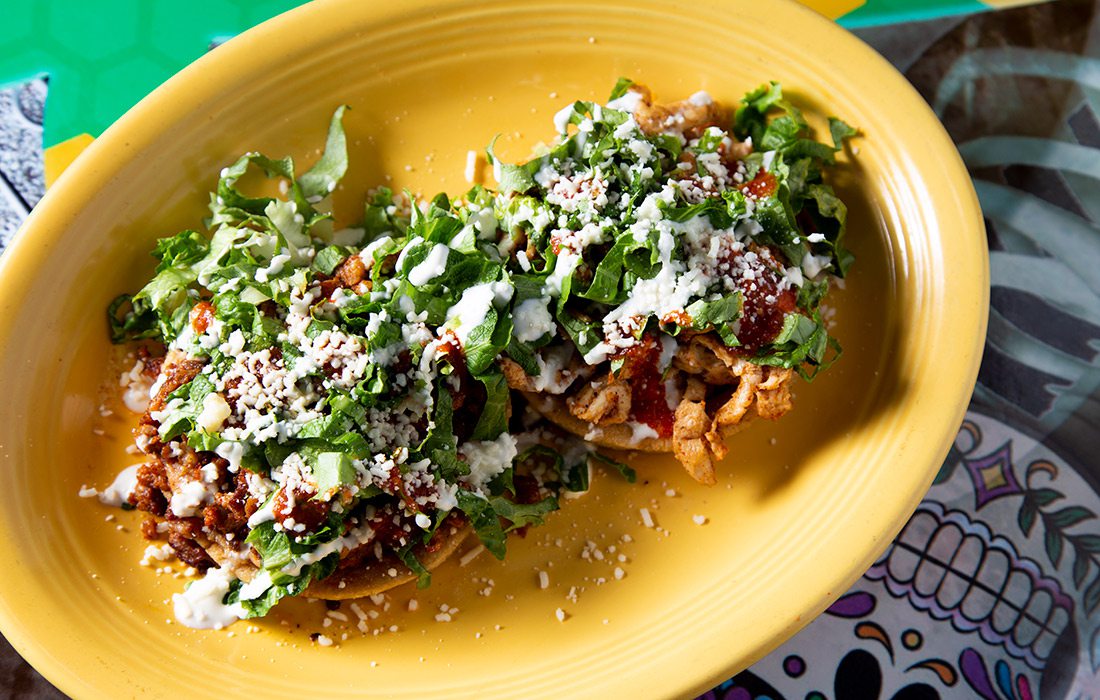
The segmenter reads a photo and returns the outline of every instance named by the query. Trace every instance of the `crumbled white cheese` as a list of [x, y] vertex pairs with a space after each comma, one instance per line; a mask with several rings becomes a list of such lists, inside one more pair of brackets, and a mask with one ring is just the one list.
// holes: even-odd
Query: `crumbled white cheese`
[[464, 172], [465, 182], [472, 183], [475, 181], [476, 169], [478, 158], [477, 152], [473, 150], [468, 150], [466, 157], [466, 164]]
[[[459, 562], [460, 566], [465, 567], [471, 562], [485, 551], [486, 551], [484, 545], [479, 544], [461, 556]], [[410, 608], [411, 611], [416, 608]], [[414, 601], [410, 601], [411, 605]]]
[[161, 545], [148, 545], [143, 554], [140, 564], [144, 566], [151, 566], [154, 561], [164, 562], [170, 560], [174, 555], [174, 550], [168, 543]]
[[709, 93], [705, 91], [699, 91], [688, 97], [688, 102], [697, 106], [708, 106], [714, 103], [713, 99]]
[[515, 435], [505, 432], [493, 441], [471, 441], [464, 443], [457, 450], [465, 459], [470, 471], [467, 481], [476, 488], [480, 488], [509, 467], [518, 453]]
[[119, 384], [123, 389], [123, 402], [127, 409], [136, 414], [143, 414], [148, 408], [150, 401], [150, 391], [152, 383], [144, 373], [145, 366], [143, 360], [139, 359], [130, 370], [120, 375]]

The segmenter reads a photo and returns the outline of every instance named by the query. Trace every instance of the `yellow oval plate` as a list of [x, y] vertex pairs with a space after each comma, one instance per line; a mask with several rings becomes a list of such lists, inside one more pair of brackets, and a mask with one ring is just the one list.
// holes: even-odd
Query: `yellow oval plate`
[[[91, 146], [40, 204], [0, 264], [0, 449], [3, 461], [0, 497], [0, 627], [21, 654], [64, 691], [76, 697], [658, 697], [699, 692], [746, 666], [812, 619], [872, 563], [917, 504], [950, 444], [973, 387], [987, 312], [986, 249], [979, 210], [965, 170], [947, 137], [921, 99], [886, 62], [849, 34], [793, 2], [694, 2], [689, 12], [664, 1], [451, 3], [330, 0], [287, 13], [216, 49], [145, 99]], [[135, 288], [151, 273], [153, 239], [198, 224], [218, 170], [246, 149], [313, 159], [334, 106], [345, 101], [353, 166], [335, 201], [339, 218], [354, 221], [366, 187], [378, 184], [460, 193], [467, 150], [482, 148], [499, 132], [503, 157], [518, 161], [551, 132], [551, 115], [574, 98], [603, 100], [618, 76], [630, 76], [670, 101], [704, 88], [728, 103], [767, 79], [780, 80], [795, 101], [814, 116], [841, 115], [863, 131], [833, 180], [851, 209], [849, 239], [859, 258], [846, 287], [831, 301], [845, 357], [815, 383], [799, 385], [793, 414], [738, 435], [717, 487], [696, 486], [671, 459], [637, 459], [638, 485], [602, 474], [590, 495], [567, 504], [545, 527], [513, 541], [505, 564], [484, 555], [439, 572], [428, 591], [407, 590], [339, 612], [349, 618], [324, 627], [324, 605], [293, 600], [269, 620], [235, 625], [231, 633], [188, 630], [172, 622], [169, 598], [185, 581], [138, 564], [143, 548], [137, 514], [117, 512], [76, 496], [82, 484], [105, 485], [132, 458], [123, 452], [133, 418], [118, 408], [103, 310], [114, 295]], [[329, 648], [310, 641], [318, 631], [337, 642]], [[644, 527], [639, 509], [647, 508], [657, 527]]]

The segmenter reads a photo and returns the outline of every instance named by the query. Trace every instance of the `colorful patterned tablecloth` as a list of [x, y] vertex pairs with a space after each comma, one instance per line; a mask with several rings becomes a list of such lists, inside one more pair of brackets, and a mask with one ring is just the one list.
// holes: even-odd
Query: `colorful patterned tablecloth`
[[[951, 133], [969, 167], [986, 216], [992, 277], [989, 335], [978, 384], [964, 425], [931, 490], [898, 538], [856, 585], [802, 632], [759, 663], [703, 696], [731, 700], [847, 700], [961, 698], [1007, 700], [1100, 698], [1100, 43], [1100, 0], [1070, 0], [993, 12], [974, 12], [988, 5], [1021, 4], [973, 0], [806, 0], [849, 26], [896, 65], [926, 98]], [[44, 191], [44, 149], [84, 132], [96, 133], [136, 99], [210, 44], [295, 3], [194, 0], [189, 17], [219, 17], [224, 25], [167, 23], [161, 13], [177, 4], [116, 0], [95, 3], [21, 3], [0, 13], [0, 80], [12, 81], [0, 93], [0, 245], [4, 245]], [[0, 698], [52, 698], [61, 696], [4, 644], [0, 649]], [[85, 52], [81, 43], [106, 27], [121, 37], [120, 16], [135, 40]]]

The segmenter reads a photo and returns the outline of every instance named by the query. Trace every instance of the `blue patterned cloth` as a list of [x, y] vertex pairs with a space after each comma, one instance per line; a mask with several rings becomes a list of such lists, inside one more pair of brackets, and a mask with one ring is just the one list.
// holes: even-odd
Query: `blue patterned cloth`
[[38, 79], [0, 91], [0, 247], [5, 246], [33, 206], [44, 194], [42, 144], [42, 129], [47, 88], [45, 80]]

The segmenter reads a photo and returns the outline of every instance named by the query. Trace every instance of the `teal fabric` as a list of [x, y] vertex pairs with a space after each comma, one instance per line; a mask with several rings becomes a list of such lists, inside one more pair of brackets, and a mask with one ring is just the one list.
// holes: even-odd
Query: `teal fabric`
[[[0, 16], [0, 86], [20, 84], [30, 79], [48, 76], [51, 88], [51, 108], [46, 115], [44, 138], [47, 148], [82, 133], [99, 134], [145, 95], [209, 49], [211, 45], [300, 4], [302, 0], [192, 0], [187, 3], [140, 0], [57, 0], [25, 3], [5, 0]], [[838, 21], [846, 28], [925, 19], [989, 9], [977, 0], [870, 0], [863, 6]]]
[[984, 11], [991, 8], [977, 0], [925, 0], [921, 1], [907, 0], [868, 0], [865, 5], [838, 19], [838, 23], [847, 28], [855, 28], [894, 23], [929, 20], [941, 17]]

